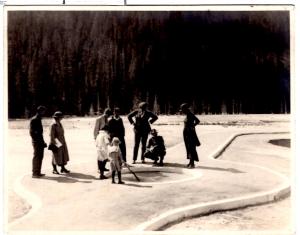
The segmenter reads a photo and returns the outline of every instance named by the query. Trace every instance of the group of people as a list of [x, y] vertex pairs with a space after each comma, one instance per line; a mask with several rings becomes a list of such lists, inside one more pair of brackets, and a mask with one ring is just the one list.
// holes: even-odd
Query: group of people
[[[52, 158], [53, 174], [60, 174], [57, 169], [57, 165], [61, 167], [61, 173], [69, 173], [70, 171], [65, 168], [65, 166], [69, 160], [68, 150], [64, 135], [64, 129], [61, 123], [63, 116], [62, 112], [58, 111], [53, 114], [54, 120], [50, 127], [50, 138], [49, 149], [52, 150]], [[41, 172], [42, 163], [44, 155], [44, 149], [48, 146], [44, 140], [43, 135], [43, 128], [41, 120], [45, 113], [46, 108], [44, 106], [40, 106], [37, 108], [37, 112], [35, 116], [31, 118], [30, 123], [30, 135], [32, 139], [33, 150], [32, 169], [32, 177], [36, 178], [44, 176]]]
[[[106, 168], [106, 163], [110, 160], [110, 164], [112, 179], [112, 183], [115, 183], [115, 174], [117, 173], [119, 184], [123, 184], [121, 177], [122, 164], [127, 164], [126, 153], [125, 130], [122, 118], [120, 116], [120, 109], [116, 107], [112, 113], [111, 109], [106, 108], [103, 114], [96, 119], [94, 130], [94, 138], [97, 151], [97, 161], [98, 169], [100, 174], [99, 179], [106, 179], [105, 172], [110, 170]], [[37, 178], [44, 176], [41, 172], [42, 161], [44, 154], [44, 149], [48, 146], [48, 149], [52, 151], [52, 158], [53, 174], [67, 173], [71, 172], [65, 166], [69, 160], [68, 148], [64, 136], [64, 129], [61, 123], [63, 116], [62, 112], [58, 111], [53, 114], [54, 121], [50, 126], [50, 143], [47, 145], [43, 137], [43, 128], [41, 120], [45, 113], [46, 108], [43, 106], [38, 106], [36, 115], [30, 119], [30, 133], [34, 150], [32, 164], [32, 177]], [[140, 142], [141, 144], [141, 161], [145, 164], [145, 158], [153, 160], [153, 166], [163, 166], [164, 158], [166, 154], [166, 149], [163, 137], [159, 135], [156, 129], [151, 129], [151, 125], [158, 119], [157, 115], [147, 109], [147, 102], [141, 102], [136, 110], [132, 111], [127, 117], [134, 130], [134, 137], [133, 160], [132, 164], [136, 164]], [[200, 123], [199, 119], [191, 112], [187, 103], [180, 105], [180, 111], [186, 116], [184, 122], [183, 137], [186, 149], [187, 159], [189, 159], [188, 168], [195, 168], [195, 161], [199, 161], [196, 147], [201, 145], [194, 127]], [[57, 166], [62, 167], [59, 173]], [[151, 134], [151, 138], [148, 140], [149, 133]]]

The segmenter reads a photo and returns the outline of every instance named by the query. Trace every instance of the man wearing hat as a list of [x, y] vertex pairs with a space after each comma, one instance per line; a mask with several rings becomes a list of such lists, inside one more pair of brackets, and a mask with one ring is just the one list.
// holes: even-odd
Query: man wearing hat
[[147, 103], [142, 101], [139, 105], [139, 109], [135, 110], [128, 114], [128, 119], [130, 123], [130, 124], [134, 125], [135, 139], [134, 149], [133, 156], [133, 164], [135, 164], [136, 163], [139, 146], [140, 142], [142, 142], [142, 146], [141, 159], [143, 164], [144, 162], [144, 155], [146, 148], [146, 146], [148, 135], [151, 129], [150, 124], [152, 124], [159, 118], [154, 113], [148, 110], [147, 109]]
[[[154, 160], [154, 166], [163, 166], [163, 163], [164, 157], [166, 154], [166, 150], [163, 137], [159, 135], [156, 129], [152, 129], [150, 133], [151, 133], [152, 137], [150, 138], [148, 142], [147, 147], [145, 154], [144, 153], [145, 158], [149, 158], [153, 160]], [[159, 163], [158, 161], [159, 159]]]
[[33, 148], [34, 152], [33, 151], [32, 168], [32, 177], [37, 178], [46, 175], [41, 173], [42, 162], [44, 155], [44, 150], [47, 146], [47, 145], [44, 140], [43, 135], [43, 130], [42, 121], [41, 121], [46, 109], [44, 106], [38, 106], [36, 115], [31, 118], [30, 123], [30, 134], [32, 141]]

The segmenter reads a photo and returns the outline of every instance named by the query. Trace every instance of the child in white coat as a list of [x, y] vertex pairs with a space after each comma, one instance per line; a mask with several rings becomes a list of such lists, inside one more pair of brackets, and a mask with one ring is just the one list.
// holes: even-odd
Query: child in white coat
[[110, 141], [109, 137], [108, 130], [107, 126], [104, 126], [99, 132], [96, 139], [97, 156], [98, 164], [98, 168], [100, 172], [99, 180], [100, 179], [106, 179], [108, 178], [104, 175], [104, 171], [108, 171], [107, 170], [105, 167], [106, 163], [108, 159], [108, 146], [110, 145]]
[[114, 181], [116, 171], [117, 171], [118, 177], [118, 184], [124, 184], [124, 183], [121, 179], [121, 175], [122, 165], [125, 161], [122, 158], [120, 147], [119, 148], [120, 140], [116, 137], [115, 136], [112, 140], [112, 145], [110, 146], [108, 146], [108, 157], [110, 161], [111, 168], [112, 174], [112, 181], [113, 185], [115, 182], [115, 179]]

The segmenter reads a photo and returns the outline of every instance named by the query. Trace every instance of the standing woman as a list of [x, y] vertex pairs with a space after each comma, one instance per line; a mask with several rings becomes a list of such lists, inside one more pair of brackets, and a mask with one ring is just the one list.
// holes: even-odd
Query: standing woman
[[186, 117], [184, 121], [184, 123], [183, 136], [187, 154], [187, 159], [189, 159], [189, 164], [186, 166], [189, 168], [194, 168], [195, 166], [194, 161], [199, 161], [198, 156], [196, 149], [197, 146], [200, 146], [200, 142], [198, 138], [196, 133], [195, 126], [199, 124], [200, 122], [198, 118], [190, 111], [189, 106], [187, 103], [183, 103], [180, 107], [180, 111], [187, 116]]
[[52, 162], [53, 170], [53, 174], [59, 174], [58, 170], [57, 169], [57, 165], [61, 167], [61, 173], [69, 173], [70, 171], [65, 168], [65, 166], [69, 160], [69, 156], [67, 146], [64, 135], [64, 131], [63, 127], [61, 123], [63, 116], [62, 112], [58, 111], [56, 112], [55, 112], [53, 116], [54, 120], [50, 127], [50, 144], [48, 145], [56, 145], [57, 148], [54, 150], [52, 150], [53, 155]]

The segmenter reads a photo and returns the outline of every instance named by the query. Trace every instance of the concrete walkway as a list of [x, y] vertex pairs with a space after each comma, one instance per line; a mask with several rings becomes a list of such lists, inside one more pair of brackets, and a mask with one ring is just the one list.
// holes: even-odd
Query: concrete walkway
[[[30, 175], [21, 176], [15, 187], [16, 192], [31, 204], [32, 208], [29, 213], [9, 224], [9, 233], [24, 231], [95, 231], [99, 230], [112, 231], [129, 231], [138, 233], [144, 230], [157, 230], [170, 223], [178, 221], [191, 216], [205, 214], [213, 211], [231, 209], [268, 202], [286, 195], [290, 192], [290, 179], [283, 174], [268, 168], [257, 165], [253, 162], [243, 163], [216, 159], [222, 152], [235, 138], [240, 132], [236, 130], [223, 132], [215, 133], [201, 133], [201, 146], [198, 150], [200, 161], [195, 169], [186, 169], [187, 160], [185, 156], [185, 150], [183, 142], [168, 149], [165, 167], [156, 169], [149, 164], [137, 164], [132, 168], [143, 181], [137, 183], [132, 175], [124, 170], [123, 177], [126, 183], [125, 185], [111, 184], [111, 179], [99, 181], [94, 162], [89, 161], [72, 166], [72, 173], [65, 175], [53, 175], [50, 169], [46, 171], [46, 177], [39, 179], [32, 179]], [[274, 134], [275, 139], [280, 134]]]

